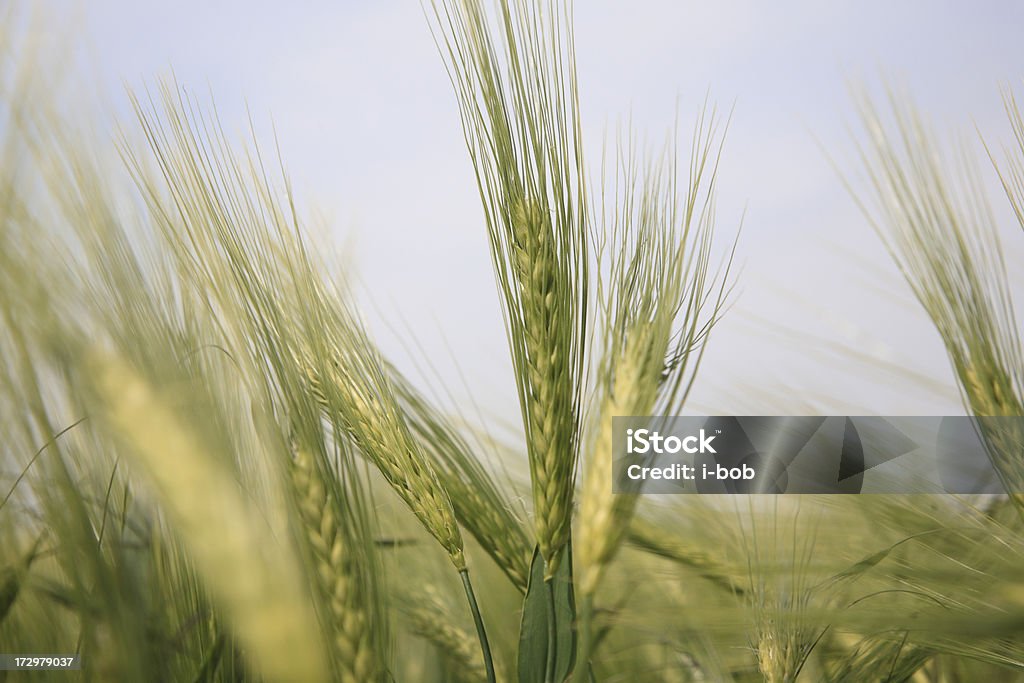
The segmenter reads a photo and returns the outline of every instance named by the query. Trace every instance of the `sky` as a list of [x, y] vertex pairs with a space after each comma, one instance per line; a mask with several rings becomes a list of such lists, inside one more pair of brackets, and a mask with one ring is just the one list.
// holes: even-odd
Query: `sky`
[[[582, 115], [589, 162], [599, 161], [602, 144], [624, 120], [654, 144], [664, 139], [678, 115], [684, 143], [706, 97], [731, 116], [719, 178], [717, 229], [723, 244], [730, 242], [741, 222], [734, 303], [713, 336], [689, 409], [696, 412], [747, 414], [952, 414], [961, 410], [942, 345], [829, 159], [859, 188], [853, 141], [859, 130], [851, 88], [878, 93], [887, 81], [910, 93], [944, 139], [977, 147], [978, 131], [993, 142], [1010, 137], [1000, 98], [1000, 86], [1022, 87], [1024, 4], [991, 0], [968, 3], [917, 1], [695, 2], [675, 0], [576, 0], [575, 23]], [[75, 75], [60, 96], [100, 102], [108, 118], [128, 117], [124, 87], [141, 89], [173, 74], [179, 84], [203, 97], [212, 92], [226, 129], [244, 136], [250, 111], [261, 141], [270, 147], [276, 138], [300, 202], [344, 259], [383, 347], [407, 370], [432, 366], [421, 380], [436, 389], [444, 385], [463, 406], [468, 397], [487, 412], [513, 419], [518, 410], [479, 201], [449, 81], [418, 0], [295, 0], [291, 2], [234, 1], [43, 0], [37, 3], [54, 40], [72, 40], [68, 59]], [[1001, 212], [1010, 265], [1024, 257], [1024, 237]], [[980, 163], [997, 210], [1004, 206], [989, 168]]]

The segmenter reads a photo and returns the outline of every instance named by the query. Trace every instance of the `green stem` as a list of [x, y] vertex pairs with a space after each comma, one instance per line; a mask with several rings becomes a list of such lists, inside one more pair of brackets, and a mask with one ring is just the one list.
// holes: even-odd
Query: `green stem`
[[576, 662], [576, 671], [571, 679], [576, 683], [583, 683], [591, 679], [592, 675], [588, 677], [590, 670], [589, 661], [592, 649], [592, 635], [593, 597], [588, 595], [584, 596], [581, 604], [577, 624], [578, 629], [577, 634], [579, 646]]
[[547, 632], [548, 639], [545, 683], [557, 683], [555, 680], [555, 672], [557, 661], [557, 625], [553, 579], [545, 579], [545, 584], [548, 601], [548, 616], [547, 614], [548, 626]]
[[460, 573], [474, 621], [480, 643], [485, 666], [487, 679], [488, 683], [496, 683], [496, 678], [493, 660], [484, 624], [475, 596], [470, 579], [468, 569], [460, 569]]

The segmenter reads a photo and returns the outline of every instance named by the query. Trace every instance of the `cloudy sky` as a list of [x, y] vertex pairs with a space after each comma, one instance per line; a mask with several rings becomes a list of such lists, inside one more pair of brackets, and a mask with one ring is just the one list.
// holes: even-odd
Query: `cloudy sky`
[[[734, 109], [721, 171], [717, 226], [723, 240], [731, 239], [745, 210], [735, 305], [713, 338], [693, 407], [713, 412], [765, 413], [824, 411], [901, 414], [950, 413], [959, 407], [942, 347], [827, 160], [830, 154], [855, 175], [851, 140], [858, 127], [849, 87], [862, 84], [876, 92], [886, 78], [906, 88], [947, 139], [976, 142], [975, 126], [994, 141], [1010, 135], [1000, 104], [1000, 84], [1022, 84], [1024, 4], [992, 0], [968, 3], [916, 1], [696, 2], [677, 0], [576, 0], [576, 30], [585, 135], [595, 162], [605, 133], [625, 118], [655, 142], [671, 127], [678, 99], [682, 132], [691, 126], [707, 93], [724, 110]], [[385, 346], [411, 368], [412, 356], [426, 355], [457, 396], [471, 395], [489, 412], [514, 407], [506, 346], [476, 191], [460, 133], [455, 101], [418, 0], [229, 1], [49, 0], [41, 3], [55, 32], [72, 28], [76, 81], [67, 87], [99, 97], [114, 115], [125, 115], [124, 84], [139, 88], [171, 73], [194, 93], [214, 92], [226, 129], [244, 133], [247, 102], [263, 140], [271, 144], [276, 129], [286, 165], [304, 205], [329, 227], [331, 241], [350, 259]], [[1007, 223], [1009, 259], [1021, 260], [1024, 237]], [[934, 381], [910, 381], [887, 364], [907, 367]]]

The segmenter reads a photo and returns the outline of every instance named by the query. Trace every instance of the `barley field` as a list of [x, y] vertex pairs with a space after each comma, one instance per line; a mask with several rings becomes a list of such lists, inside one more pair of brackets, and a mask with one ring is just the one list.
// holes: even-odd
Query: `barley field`
[[[985, 450], [1009, 495], [685, 495], [613, 493], [613, 417], [686, 413], [705, 356], [744, 283], [734, 257], [743, 226], [718, 220], [718, 183], [732, 115], [703, 93], [680, 104], [679, 121], [660, 148], [626, 127], [602, 149], [584, 145], [572, 5], [558, 0], [423, 0], [424, 30], [432, 35], [455, 97], [489, 249], [477, 255], [492, 267], [519, 413], [496, 417], [451, 401], [387, 353], [368, 321], [347, 262], [316, 228], [315, 214], [289, 176], [276, 137], [225, 130], [215, 99], [169, 77], [128, 93], [130, 111], [107, 136], [50, 98], [47, 60], [17, 38], [16, 2], [0, 12], [0, 656], [79, 655], [77, 670], [0, 670], [0, 681], [355, 683], [392, 681], [969, 683], [1024, 680], [1024, 435], [1013, 429], [984, 430]], [[883, 243], [946, 352], [967, 415], [1024, 416], [1024, 360], [1009, 239], [1024, 240], [1002, 214], [1024, 227], [1024, 119], [1012, 86], [1003, 89], [1004, 121], [959, 144], [929, 122], [911, 96], [894, 87], [885, 98], [854, 91], [850, 108], [859, 159], [834, 161], [834, 183], [846, 185], [868, 238]], [[979, 180], [982, 167], [997, 174], [1003, 194], [988, 198]]]

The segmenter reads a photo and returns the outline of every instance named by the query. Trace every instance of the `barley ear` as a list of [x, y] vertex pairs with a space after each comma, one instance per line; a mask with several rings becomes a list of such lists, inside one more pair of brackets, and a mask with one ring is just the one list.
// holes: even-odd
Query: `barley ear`
[[452, 502], [455, 514], [462, 528], [471, 534], [521, 592], [526, 591], [532, 546], [520, 520], [513, 512], [513, 505], [475, 455], [473, 448], [446, 416], [442, 414], [396, 370], [392, 369], [395, 389], [407, 417], [412, 431], [424, 454], [434, 467]]
[[327, 671], [314, 613], [301, 587], [300, 573], [291, 551], [268, 535], [268, 530], [256, 521], [262, 517], [242, 494], [230, 472], [220, 465], [198, 433], [176, 415], [171, 403], [159, 394], [151, 383], [120, 357], [96, 351], [89, 364], [102, 409], [102, 419], [124, 446], [134, 466], [142, 471], [214, 600], [223, 608], [247, 656], [267, 681], [326, 681]]
[[504, 303], [506, 325], [524, 425], [531, 476], [536, 534], [548, 579], [553, 577], [569, 539], [580, 430], [581, 398], [585, 375], [585, 344], [588, 319], [588, 221], [570, 4], [551, 0], [535, 4], [511, 0], [499, 0], [491, 13], [481, 0], [434, 0], [435, 29], [460, 105], [467, 144], [479, 184], [499, 292]]
[[595, 594], [604, 572], [620, 544], [635, 506], [637, 494], [625, 492], [613, 495], [613, 417], [639, 414], [634, 410], [638, 405], [636, 394], [640, 379], [632, 360], [627, 356], [616, 363], [617, 369], [614, 389], [603, 399], [599, 413], [597, 431], [588, 461], [581, 499], [579, 529], [577, 542], [578, 578], [579, 590], [585, 599]]
[[[1015, 315], [1007, 269], [994, 215], [981, 188], [977, 170], [967, 153], [960, 152], [952, 169], [935, 137], [917, 108], [891, 93], [889, 111], [885, 117], [866, 96], [861, 99], [861, 113], [869, 138], [860, 152], [872, 186], [866, 199], [860, 199], [861, 207], [880, 235], [940, 335], [960, 384], [965, 406], [978, 417], [989, 457], [1007, 490], [1024, 515], [1024, 437], [1019, 420], [985, 419], [1024, 415], [1024, 351]], [[1016, 210], [1015, 166], [1001, 174], [1012, 204]], [[1016, 132], [1021, 133], [1019, 112], [1008, 103], [1008, 111]]]
[[694, 572], [717, 587], [729, 594], [743, 594], [744, 577], [721, 557], [710, 551], [706, 542], [692, 540], [684, 533], [676, 533], [668, 529], [669, 523], [665, 521], [653, 521], [642, 516], [633, 519], [628, 531], [627, 537], [630, 544], [651, 554], [668, 560]]
[[466, 568], [463, 541], [448, 492], [443, 488], [436, 473], [413, 437], [381, 359], [354, 313], [348, 312], [346, 343], [328, 348], [323, 362], [316, 362], [315, 355], [309, 354], [303, 363], [315, 398], [329, 414], [340, 420], [360, 452], [372, 462], [417, 518], [445, 550], [458, 571]]
[[310, 449], [296, 446], [290, 468], [291, 477], [302, 528], [312, 556], [319, 591], [324, 596], [327, 624], [339, 680], [345, 683], [381, 680], [381, 672], [371, 621], [376, 618], [368, 609], [368, 587], [361, 572], [369, 570], [360, 540], [351, 528], [352, 520], [345, 516], [347, 512], [330, 490]]
[[[579, 536], [576, 543], [580, 592], [585, 600], [594, 597], [603, 574], [621, 544], [637, 504], [637, 491], [613, 492], [613, 421], [618, 417], [639, 417], [656, 414], [673, 415], [680, 411], [696, 375], [710, 330], [717, 323], [727, 291], [728, 261], [717, 284], [709, 266], [713, 232], [713, 193], [721, 142], [716, 142], [715, 112], [706, 112], [699, 117], [693, 138], [689, 176], [684, 184], [678, 180], [673, 138], [665, 154], [645, 163], [639, 161], [630, 141], [621, 143], [615, 166], [619, 171], [603, 201], [611, 205], [602, 214], [608, 222], [601, 233], [612, 236], [602, 253], [607, 262], [599, 272], [608, 276], [599, 280], [599, 299], [603, 305], [602, 331], [606, 340], [599, 372], [599, 403], [594, 433], [590, 440], [580, 507]], [[684, 196], [678, 196], [678, 187], [688, 188]]]
[[[469, 631], [458, 624], [454, 615], [436, 587], [428, 584], [418, 593], [405, 595], [402, 600], [403, 610], [413, 633], [431, 642], [448, 662], [455, 680], [467, 683], [484, 683], [488, 676], [485, 662], [475, 639]], [[496, 680], [501, 681], [507, 680], [505, 675], [497, 675]]]

